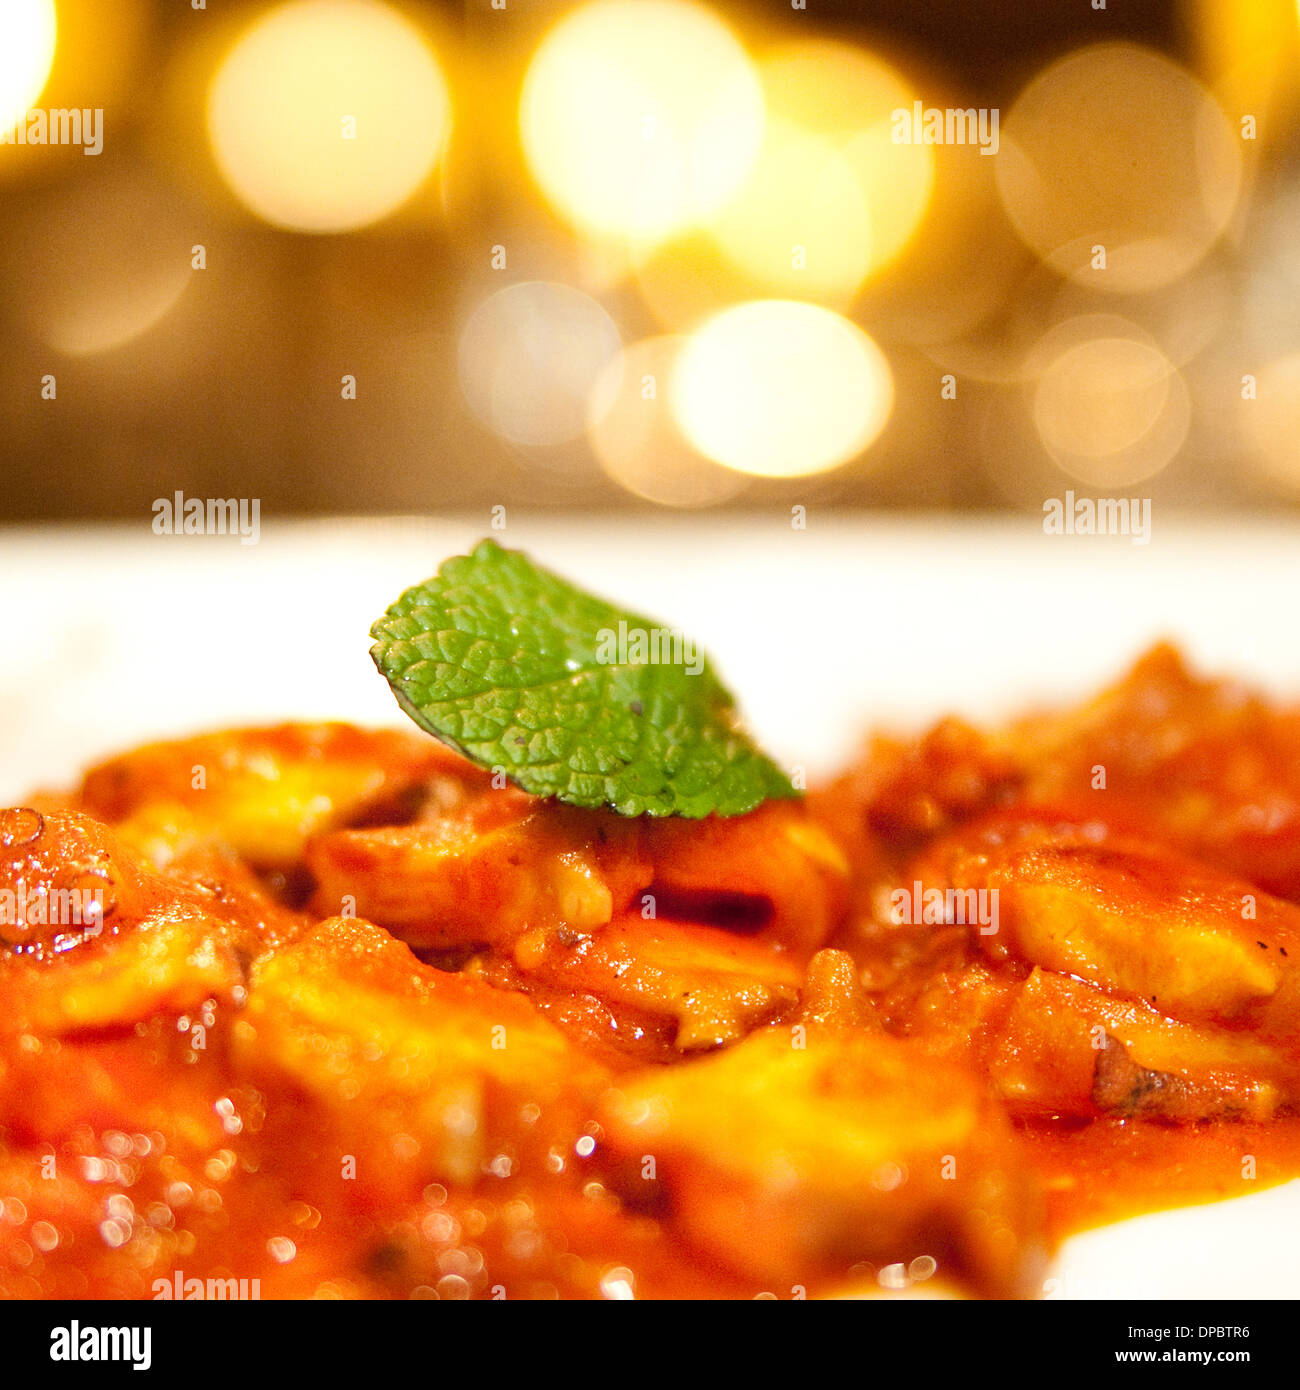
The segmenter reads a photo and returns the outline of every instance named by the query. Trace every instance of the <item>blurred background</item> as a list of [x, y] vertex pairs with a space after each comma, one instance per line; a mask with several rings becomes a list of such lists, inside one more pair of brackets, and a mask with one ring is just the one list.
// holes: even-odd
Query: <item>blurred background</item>
[[681, 0], [464, 0], [457, 4], [367, 0], [0, 0], [0, 437], [3, 520], [149, 519], [155, 498], [259, 498], [263, 515], [540, 509], [649, 512], [784, 506], [1033, 512], [1068, 488], [1201, 512], [1278, 510], [1300, 503], [1300, 13], [1297, 0], [814, 0], [740, 4]]

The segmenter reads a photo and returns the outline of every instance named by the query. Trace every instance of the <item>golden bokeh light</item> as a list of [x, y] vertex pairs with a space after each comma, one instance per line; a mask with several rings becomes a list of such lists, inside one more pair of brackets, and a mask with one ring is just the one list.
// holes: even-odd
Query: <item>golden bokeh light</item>
[[831, 141], [770, 117], [757, 168], [737, 197], [723, 210], [712, 229], [725, 255], [755, 282], [779, 291], [843, 305], [848, 303], [866, 276], [871, 262], [871, 213], [856, 174], [845, 153]]
[[[1231, 270], [1215, 262], [1205, 262], [1188, 276], [1147, 294], [1127, 307], [1133, 318], [1113, 316], [1120, 329], [1120, 336], [1148, 335], [1175, 366], [1184, 367], [1221, 339], [1231, 324], [1233, 288]], [[1090, 313], [1097, 300], [1075, 281], [1059, 282], [1044, 307], [1049, 317], [1064, 324], [1086, 317], [1100, 325], [1107, 316]]]
[[1051, 356], [1033, 388], [1032, 414], [1041, 443], [1060, 468], [1075, 479], [1099, 487], [1125, 487], [1151, 477], [1167, 465], [1184, 443], [1190, 421], [1190, 402], [1184, 379], [1163, 351], [1143, 335], [1096, 335], [1086, 317], [1048, 335], [1051, 342], [1075, 340]]
[[1138, 293], [1166, 285], [1193, 268], [1225, 229], [1235, 208], [1242, 180], [1241, 141], [1213, 97], [1182, 67], [1153, 51], [1127, 43], [1104, 43], [1075, 51], [1036, 77], [1017, 100], [1003, 122], [997, 168], [998, 187], [1008, 215], [1026, 244], [1058, 271], [1103, 292]]
[[1197, 65], [1226, 111], [1248, 117], [1253, 125], [1250, 139], [1242, 142], [1248, 160], [1276, 143], [1285, 143], [1294, 129], [1294, 106], [1300, 87], [1300, 0], [1234, 0], [1230, 6], [1219, 0], [1187, 0], [1188, 26], [1195, 36]]
[[934, 177], [934, 152], [932, 146], [894, 142], [892, 112], [901, 108], [911, 111], [915, 94], [899, 74], [878, 58], [841, 43], [827, 40], [786, 44], [760, 63], [768, 120], [759, 157], [749, 177], [710, 225], [723, 251], [745, 273], [772, 290], [842, 304], [850, 301], [864, 280], [896, 257], [917, 228], [929, 203]]
[[[1032, 257], [1009, 224], [998, 197], [995, 174], [997, 157], [985, 157], [968, 144], [929, 145], [934, 157], [934, 185], [923, 219], [900, 257], [889, 267], [888, 274], [870, 279], [855, 304], [856, 312], [892, 341], [917, 344], [940, 359], [968, 337], [981, 335], [1019, 302], [1033, 268], [1042, 264]], [[960, 95], [946, 90], [939, 77], [925, 82], [929, 109], [967, 110]]]
[[67, 355], [80, 356], [108, 351], [136, 340], [155, 326], [172, 310], [193, 278], [185, 216], [140, 171], [120, 170], [106, 173], [92, 182], [68, 186], [25, 221], [18, 238], [18, 253], [31, 271], [20, 293], [28, 321], [46, 343]]
[[3, 40], [0, 44], [0, 128], [10, 128], [24, 120], [27, 112], [41, 95], [53, 66], [58, 26], [54, 0], [5, 0], [0, 10]]
[[669, 388], [673, 413], [687, 440], [702, 453], [726, 467], [758, 476], [797, 477], [829, 470], [861, 453], [880, 433], [892, 412], [893, 378], [884, 355], [865, 333], [834, 311], [797, 301], [767, 300], [738, 305], [711, 318], [693, 334], [679, 356]]
[[1293, 496], [1300, 496], [1300, 352], [1269, 363], [1258, 375], [1255, 400], [1241, 402], [1246, 441], [1261, 470], [1269, 480]]
[[527, 71], [520, 106], [520, 130], [527, 164], [545, 194], [561, 214], [585, 232], [651, 241], [692, 224], [717, 208], [743, 180], [758, 153], [763, 124], [763, 94], [751, 60], [731, 32], [707, 10], [686, 0], [595, 0], [563, 18], [542, 43]]
[[[111, 7], [100, 0], [59, 0], [48, 8], [54, 30], [45, 30], [46, 19], [36, 19], [41, 32], [53, 33], [53, 61], [38, 92], [33, 79], [27, 109], [44, 111], [46, 143], [0, 144], [0, 186], [93, 175], [97, 155], [82, 162], [82, 150], [116, 154], [134, 141], [137, 130], [163, 115], [150, 84], [140, 81], [141, 66], [155, 32], [157, 16], [152, 0], [113, 0]], [[48, 7], [35, 0], [0, 0], [0, 74], [23, 54], [27, 20], [11, 17], [38, 15]], [[17, 111], [9, 128], [17, 136]], [[80, 119], [59, 114], [79, 111]], [[0, 89], [9, 83], [0, 75]]]
[[659, 325], [669, 333], [691, 330], [708, 317], [738, 302], [763, 296], [764, 288], [727, 259], [707, 229], [699, 228], [653, 246], [639, 248], [632, 264], [632, 275], [641, 298]]
[[498, 436], [516, 444], [540, 446], [561, 444], [578, 437], [587, 429], [593, 387], [609, 365], [619, 359], [621, 340], [613, 320], [597, 302], [577, 289], [556, 282], [532, 281], [509, 286], [488, 297], [472, 314], [460, 340], [458, 365], [462, 389], [474, 413]]
[[291, 0], [258, 19], [237, 42], [217, 72], [208, 97], [208, 132], [219, 169], [240, 200], [259, 217], [282, 228], [317, 233], [348, 231], [374, 222], [398, 209], [428, 176], [442, 150], [449, 123], [448, 91], [436, 59], [420, 32], [397, 12], [376, 0]]
[[666, 335], [646, 339], [628, 347], [619, 358], [612, 360], [595, 384], [589, 404], [589, 441], [606, 474], [626, 490], [643, 499], [672, 508], [701, 508], [724, 502], [738, 495], [748, 485], [745, 476], [711, 461], [692, 448], [682, 436], [669, 406], [669, 385], [679, 352], [687, 340], [682, 336]]

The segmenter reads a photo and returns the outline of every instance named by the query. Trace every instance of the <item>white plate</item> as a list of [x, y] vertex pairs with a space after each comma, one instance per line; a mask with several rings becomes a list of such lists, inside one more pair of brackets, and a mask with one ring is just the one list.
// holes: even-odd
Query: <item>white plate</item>
[[[869, 724], [917, 727], [948, 711], [983, 718], [1089, 693], [1160, 636], [1175, 637], [1204, 668], [1247, 676], [1275, 693], [1300, 697], [1300, 645], [1293, 637], [1300, 586], [1300, 530], [1252, 523], [1186, 528], [1156, 520], [1151, 541], [1044, 536], [1036, 519], [971, 522], [830, 520], [812, 509], [807, 530], [795, 531], [780, 508], [723, 522], [697, 519], [512, 521], [500, 541], [520, 547], [584, 585], [694, 634], [720, 663], [760, 739], [787, 762], [804, 762], [814, 777], [846, 761]], [[0, 532], [0, 608], [9, 656], [0, 666], [0, 804], [34, 788], [73, 782], [89, 760], [147, 739], [246, 722], [333, 717], [372, 723], [400, 723], [391, 697], [367, 657], [369, 624], [401, 590], [488, 531], [486, 523], [405, 519], [264, 525], [256, 546], [230, 538], [156, 537], [145, 519], [136, 527]], [[1069, 1241], [1052, 1273], [1050, 1297], [1300, 1297], [1300, 1182], [1237, 1199], [1118, 1223]]]

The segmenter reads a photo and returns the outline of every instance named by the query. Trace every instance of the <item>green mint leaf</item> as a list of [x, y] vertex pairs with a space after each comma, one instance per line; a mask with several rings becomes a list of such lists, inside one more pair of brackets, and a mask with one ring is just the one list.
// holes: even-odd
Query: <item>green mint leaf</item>
[[446, 560], [435, 577], [406, 591], [372, 627], [372, 657], [405, 711], [421, 727], [483, 767], [497, 769], [530, 793], [585, 807], [609, 806], [623, 815], [733, 816], [749, 812], [766, 799], [797, 796], [788, 778], [738, 729], [732, 696], [688, 637], [595, 598], [533, 563], [528, 557], [484, 539], [471, 554]]

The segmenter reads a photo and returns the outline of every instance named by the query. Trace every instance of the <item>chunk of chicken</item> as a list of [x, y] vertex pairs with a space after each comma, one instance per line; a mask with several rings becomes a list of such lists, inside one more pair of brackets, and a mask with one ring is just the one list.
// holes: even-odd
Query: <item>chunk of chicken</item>
[[380, 829], [340, 831], [317, 838], [307, 846], [306, 863], [317, 882], [311, 905], [317, 913], [351, 912], [383, 924], [414, 947], [488, 944], [507, 950], [526, 930], [566, 928], [574, 933], [590, 931], [605, 923], [651, 883], [652, 869], [648, 858], [638, 850], [638, 827], [612, 813], [594, 813], [553, 806], [501, 791], [449, 815], [418, 824]]
[[[512, 955], [513, 978], [496, 977], [525, 990], [561, 991], [572, 997], [592, 997], [608, 1007], [615, 1022], [625, 1013], [666, 1023], [672, 1045], [680, 1052], [699, 1051], [734, 1042], [755, 1027], [789, 1011], [797, 1001], [802, 971], [795, 956], [775, 950], [770, 942], [755, 940], [713, 927], [641, 918], [639, 913], [624, 913], [592, 934], [567, 940], [541, 930], [518, 939]], [[491, 963], [478, 967], [492, 978]]]
[[1073, 825], [1024, 807], [981, 819], [936, 845], [913, 869], [928, 886], [996, 895], [997, 931], [973, 933], [971, 939], [994, 959], [1012, 958], [1099, 984], [1113, 993], [1144, 1000], [1171, 1017], [1193, 1022], [1253, 1024], [1265, 1039], [1300, 1040], [1300, 909], [1237, 879], [1161, 846], [1110, 832], [1099, 821]]
[[277, 927], [292, 929], [287, 914], [230, 883], [217, 889], [186, 883], [147, 868], [108, 828], [86, 816], [19, 809], [0, 813], [0, 841], [6, 824], [23, 826], [0, 851], [0, 931], [10, 949], [0, 953], [0, 1034], [27, 1034], [38, 1038], [89, 1029], [126, 1026], [158, 1014], [194, 1010], [209, 998], [233, 999], [243, 982], [242, 964]]
[[524, 931], [560, 928], [570, 936], [593, 931], [627, 908], [704, 922], [738, 920], [745, 930], [778, 948], [809, 954], [823, 944], [843, 913], [847, 866], [834, 843], [798, 804], [772, 803], [747, 816], [688, 822], [644, 821], [541, 802], [511, 789], [493, 790], [416, 824], [379, 829], [337, 831], [309, 842], [305, 858], [317, 884], [312, 906], [323, 914], [346, 908], [385, 925], [413, 945], [421, 947], [486, 944], [505, 950]]
[[1283, 897], [1300, 901], [1300, 708], [1278, 706], [1232, 680], [1204, 678], [1192, 672], [1174, 646], [1163, 644], [1146, 653], [1121, 680], [1077, 709], [1021, 721], [998, 740], [999, 751], [1018, 768], [1023, 795], [1038, 802], [1091, 794], [1101, 811], [1141, 819], [1148, 833]]
[[389, 730], [368, 731], [342, 724], [289, 724], [277, 727], [242, 729], [147, 745], [102, 763], [88, 772], [79, 794], [85, 810], [117, 827], [123, 838], [159, 863], [168, 862], [179, 850], [196, 844], [219, 845], [261, 869], [293, 866], [309, 834], [370, 819], [380, 822], [408, 819], [422, 800], [437, 790], [454, 797], [468, 780], [476, 786], [488, 778], [431, 738]]
[[419, 962], [406, 946], [375, 925], [356, 918], [333, 918], [318, 924], [297, 943], [263, 960], [254, 971], [247, 1008], [236, 1029], [235, 1059], [242, 1072], [269, 1093], [301, 1095], [300, 1104], [282, 1104], [266, 1121], [295, 1142], [303, 1164], [321, 1164], [336, 1176], [349, 1154], [355, 1157], [356, 1192], [373, 1198], [414, 1197], [433, 1180], [468, 1186], [484, 1178], [491, 1160], [504, 1158], [507, 1169], [545, 1177], [549, 1149], [557, 1143], [570, 1151], [606, 1074], [600, 1063], [583, 1055], [520, 994], [499, 990], [462, 973], [442, 972]]
[[1037, 968], [1026, 975], [977, 964], [936, 976], [897, 1022], [910, 1034], [949, 1049], [979, 1068], [1012, 1113], [1022, 1117], [1132, 1115], [1175, 1121], [1228, 1117], [1263, 1120], [1300, 1101], [1300, 1069], [1287, 1051], [1269, 1045], [1251, 1032], [1174, 1020], [1145, 1001], [1119, 997], [1083, 980]]
[[821, 1287], [843, 1280], [855, 1266], [908, 1266], [928, 1256], [949, 1279], [968, 1279], [1005, 1296], [1030, 1292], [1039, 1269], [1038, 1200], [1033, 1182], [1021, 1173], [1013, 1133], [973, 1073], [917, 1044], [851, 1029], [812, 1025], [799, 1034], [786, 1027], [760, 1030], [721, 1055], [619, 1082], [606, 1098], [602, 1117], [612, 1149], [631, 1160], [623, 1182], [653, 1181], [663, 1186], [684, 1237], [704, 1255], [748, 1273], [771, 1291]]

